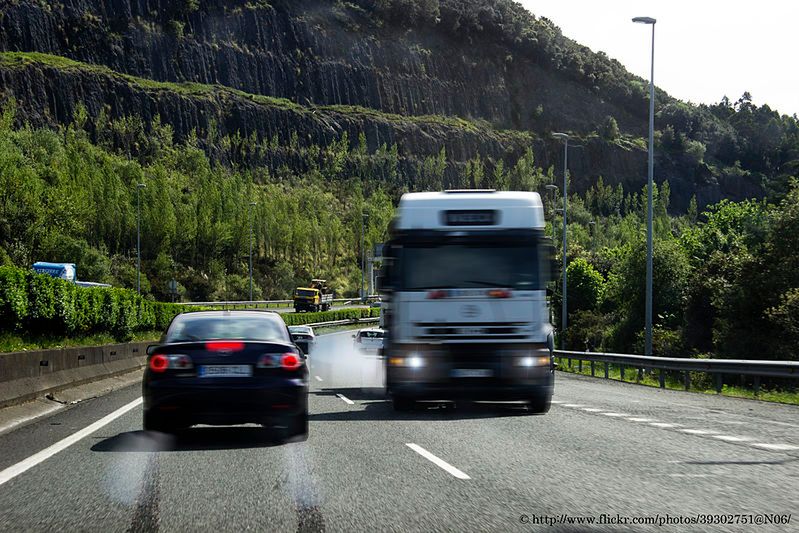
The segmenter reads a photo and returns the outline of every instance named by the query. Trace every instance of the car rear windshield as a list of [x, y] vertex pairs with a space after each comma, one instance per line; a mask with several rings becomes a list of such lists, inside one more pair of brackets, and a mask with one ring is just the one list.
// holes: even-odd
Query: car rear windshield
[[361, 337], [364, 338], [383, 338], [384, 335], [382, 331], [364, 331], [362, 332], [361, 333]]
[[245, 316], [232, 314], [227, 316], [213, 315], [193, 315], [189, 314], [176, 319], [170, 327], [166, 336], [166, 342], [183, 342], [200, 341], [216, 339], [232, 339], [258, 341], [268, 341], [289, 342], [287, 331], [282, 322], [269, 316]]

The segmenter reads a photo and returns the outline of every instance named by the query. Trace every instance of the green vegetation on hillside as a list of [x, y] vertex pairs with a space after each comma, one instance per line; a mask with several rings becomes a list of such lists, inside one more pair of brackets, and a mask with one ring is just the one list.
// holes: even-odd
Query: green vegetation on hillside
[[[799, 181], [793, 179], [781, 201], [720, 202], [699, 215], [694, 206], [681, 216], [668, 216], [668, 187], [655, 190], [654, 305], [654, 354], [673, 357], [709, 355], [747, 359], [799, 359], [799, 219]], [[568, 292], [569, 327], [565, 336], [570, 349], [643, 354], [646, 255], [645, 232], [645, 194], [626, 195], [599, 182], [584, 197], [570, 197]], [[560, 321], [560, 284], [556, 284], [554, 317], [557, 325]]]

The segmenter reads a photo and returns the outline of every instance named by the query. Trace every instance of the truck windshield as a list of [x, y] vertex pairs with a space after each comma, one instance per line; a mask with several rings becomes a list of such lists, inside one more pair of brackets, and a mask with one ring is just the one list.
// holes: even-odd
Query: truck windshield
[[519, 290], [538, 290], [544, 288], [545, 276], [541, 276], [537, 246], [512, 246], [508, 245], [494, 246], [485, 243], [475, 244], [408, 247], [403, 248], [401, 262], [402, 290], [424, 290], [438, 288], [477, 288], [482, 287], [509, 288]]
[[297, 290], [296, 293], [297, 296], [308, 297], [313, 297], [316, 295], [316, 291], [312, 290]]

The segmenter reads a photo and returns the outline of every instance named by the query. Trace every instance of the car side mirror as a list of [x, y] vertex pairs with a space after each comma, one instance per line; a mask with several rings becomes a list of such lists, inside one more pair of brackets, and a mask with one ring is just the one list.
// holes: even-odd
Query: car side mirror
[[159, 345], [154, 345], [148, 345], [147, 349], [146, 350], [147, 355], [153, 355], [155, 352], [159, 347]]

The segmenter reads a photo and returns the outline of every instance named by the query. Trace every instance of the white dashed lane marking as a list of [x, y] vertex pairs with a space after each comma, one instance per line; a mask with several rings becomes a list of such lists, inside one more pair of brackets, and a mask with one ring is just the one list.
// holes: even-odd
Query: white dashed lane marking
[[[765, 443], [753, 442], [755, 438], [746, 436], [722, 435], [716, 431], [705, 429], [684, 428], [682, 424], [666, 422], [661, 422], [655, 419], [642, 417], [631, 416], [625, 413], [618, 413], [580, 404], [567, 403], [552, 400], [552, 404], [560, 404], [565, 407], [576, 408], [589, 413], [594, 413], [613, 418], [622, 417], [631, 422], [644, 423], [656, 428], [665, 429], [673, 429], [684, 434], [707, 437], [731, 443], [737, 443], [754, 447], [765, 450], [780, 452], [799, 451], [799, 445], [779, 443]], [[722, 421], [731, 425], [742, 423], [735, 421]], [[694, 420], [694, 417], [689, 417], [689, 420]]]
[[405, 443], [408, 447], [420, 455], [457, 478], [466, 480], [471, 479], [468, 475], [423, 448], [415, 443]]

